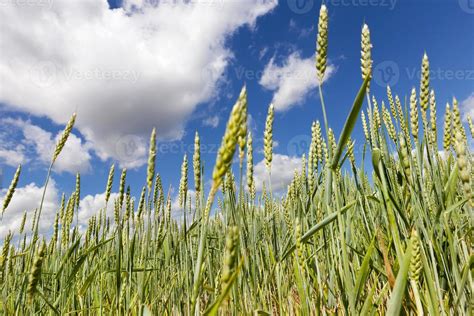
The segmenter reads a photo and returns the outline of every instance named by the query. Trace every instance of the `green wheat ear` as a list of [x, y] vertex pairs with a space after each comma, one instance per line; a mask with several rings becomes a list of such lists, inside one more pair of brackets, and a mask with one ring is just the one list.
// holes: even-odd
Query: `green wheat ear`
[[328, 12], [326, 7], [324, 4], [321, 6], [318, 25], [318, 29], [316, 55], [316, 66], [318, 78], [320, 85], [323, 81], [326, 70], [327, 62], [328, 35]]
[[251, 132], [248, 133], [247, 142], [247, 173], [246, 171], [247, 179], [247, 185], [249, 193], [253, 194], [252, 193], [254, 189], [254, 185], [253, 166], [253, 141]]
[[448, 153], [451, 147], [452, 143], [452, 117], [449, 103], [447, 103], [446, 106], [444, 121], [443, 140], [443, 147], [445, 152]]
[[457, 157], [457, 162], [459, 170], [459, 177], [461, 181], [462, 187], [465, 195], [468, 200], [471, 200], [471, 203], [474, 207], [474, 200], [471, 195], [471, 190], [472, 190], [471, 186], [470, 181], [471, 176], [467, 150], [466, 147], [466, 141], [462, 134], [460, 130], [456, 130], [455, 137], [456, 142], [455, 145], [455, 149]]
[[273, 130], [274, 112], [274, 108], [273, 104], [270, 104], [268, 111], [268, 112], [265, 125], [264, 138], [264, 153], [265, 163], [266, 167], [269, 172], [271, 171], [271, 167], [273, 148]]
[[474, 139], [474, 125], [472, 120], [470, 116], [468, 114], [467, 119], [471, 134], [471, 138], [472, 136]]
[[196, 130], [194, 144], [193, 166], [194, 176], [195, 190], [197, 194], [200, 192], [201, 188], [201, 161], [200, 144], [200, 140], [198, 132]]
[[111, 193], [113, 182], [114, 175], [115, 171], [115, 164], [113, 164], [110, 169], [106, 186], [106, 191], [105, 200], [106, 204], [108, 203]]
[[68, 122], [65, 129], [58, 142], [55, 149], [53, 156], [52, 163], [54, 163], [58, 157], [62, 150], [70, 134], [75, 123], [76, 117], [76, 113], [74, 113]]
[[21, 171], [21, 165], [19, 165], [17, 169], [10, 185], [6, 194], [5, 198], [3, 202], [2, 211], [2, 217], [3, 215], [3, 214], [9, 205], [17, 186], [19, 179]]
[[412, 258], [411, 256], [409, 275], [410, 279], [416, 282], [418, 281], [422, 270], [421, 254], [419, 238], [418, 234], [416, 230], [414, 230], [411, 237], [412, 243]]
[[179, 203], [180, 207], [184, 207], [186, 202], [188, 186], [188, 161], [186, 153], [183, 158], [183, 160], [181, 168], [181, 177], [179, 189]]
[[156, 130], [157, 129], [153, 128], [150, 138], [150, 143], [149, 154], [147, 170], [147, 187], [149, 191], [151, 190], [153, 183], [154, 176], [155, 172], [156, 149]]
[[45, 256], [46, 244], [43, 239], [43, 241], [38, 252], [35, 257], [33, 263], [32, 267], [30, 272], [28, 281], [27, 294], [30, 300], [32, 300], [37, 290], [37, 286], [41, 277], [41, 270], [42, 266]]
[[418, 141], [419, 129], [419, 122], [418, 109], [416, 93], [416, 89], [414, 87], [411, 92], [410, 101], [410, 118], [412, 135], [416, 142], [417, 139]]
[[[368, 25], [364, 24], [362, 29], [361, 36], [361, 65], [362, 79], [371, 78], [372, 74], [372, 66], [373, 62], [371, 56], [371, 51], [372, 47], [370, 36], [370, 31]], [[370, 83], [367, 83], [367, 92], [370, 88]]]
[[422, 111], [423, 115], [426, 115], [428, 109], [429, 101], [429, 93], [430, 93], [429, 89], [430, 75], [429, 62], [427, 54], [425, 53], [422, 60], [421, 72], [420, 93], [420, 104]]
[[242, 105], [247, 103], [247, 98], [246, 87], [244, 86], [241, 91], [240, 95], [231, 112], [230, 116], [222, 142], [218, 152], [213, 172], [213, 183], [211, 192], [217, 190], [222, 182], [223, 177], [227, 172], [230, 167], [236, 147], [240, 130], [240, 124], [242, 124], [242, 120], [244, 108]]

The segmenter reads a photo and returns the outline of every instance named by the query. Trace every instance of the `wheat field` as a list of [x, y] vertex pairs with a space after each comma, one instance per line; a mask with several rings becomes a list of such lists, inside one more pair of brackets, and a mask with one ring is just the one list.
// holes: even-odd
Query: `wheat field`
[[[430, 88], [429, 59], [425, 53], [421, 61], [421, 80], [414, 89], [399, 97], [387, 87], [387, 95], [373, 96], [370, 90], [373, 60], [369, 27], [364, 24], [361, 34], [361, 83], [354, 84], [359, 90], [340, 135], [334, 133], [326, 116], [323, 80], [326, 71], [328, 40], [328, 10], [322, 5], [319, 17], [315, 64], [323, 118], [307, 128], [313, 140], [285, 193], [272, 192], [271, 180], [257, 193], [253, 173], [253, 142], [247, 126], [247, 90], [243, 88], [232, 109], [214, 167], [201, 160], [200, 135], [196, 133], [193, 157], [183, 157], [178, 199], [184, 221], [171, 217], [171, 197], [155, 168], [156, 152], [156, 131], [151, 132], [148, 164], [141, 195], [135, 204], [127, 180], [127, 170], [111, 167], [108, 179], [96, 179], [104, 182], [106, 195], [104, 206], [90, 220], [85, 233], [81, 234], [74, 221], [79, 208], [80, 176], [76, 180], [76, 191], [62, 200], [50, 235], [44, 237], [37, 232], [44, 202], [40, 200], [33, 219], [24, 217], [19, 231], [11, 232], [3, 242], [0, 258], [0, 315], [11, 315], [286, 315], [472, 315], [474, 308], [472, 229], [474, 202], [474, 162], [469, 143], [474, 136], [474, 127], [470, 118], [465, 125], [456, 98], [447, 105], [445, 117], [437, 116], [435, 92]], [[272, 164], [274, 108], [270, 104], [265, 126], [263, 151], [269, 179]], [[46, 179], [45, 191], [54, 165], [74, 127], [74, 114], [57, 144]], [[357, 157], [351, 135], [358, 119], [363, 123], [363, 152]], [[21, 173], [19, 166], [3, 202], [2, 215], [7, 211]], [[206, 191], [202, 174], [204, 166], [213, 170], [210, 189]], [[114, 205], [114, 217], [109, 219], [105, 211], [107, 205]], [[118, 186], [117, 199], [110, 198]], [[365, 156], [372, 162], [363, 164]], [[196, 193], [189, 196], [188, 189]]]

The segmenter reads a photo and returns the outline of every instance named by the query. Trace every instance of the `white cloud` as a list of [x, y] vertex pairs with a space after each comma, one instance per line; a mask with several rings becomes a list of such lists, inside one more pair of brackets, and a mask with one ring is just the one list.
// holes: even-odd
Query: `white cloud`
[[22, 150], [21, 146], [19, 146], [17, 150], [11, 150], [3, 148], [0, 148], [0, 160], [4, 163], [9, 166], [16, 167], [21, 164], [23, 164], [26, 162], [26, 158]]
[[[176, 139], [182, 137], [184, 124], [197, 105], [213, 97], [232, 53], [226, 46], [226, 39], [244, 25], [254, 26], [257, 18], [271, 11], [277, 5], [276, 1], [262, 1], [250, 0], [238, 1], [184, 2], [125, 0], [123, 8], [110, 10], [106, 0], [55, 0], [45, 5], [27, 6], [17, 1], [13, 1], [2, 7], [0, 14], [0, 49], [2, 57], [0, 61], [0, 101], [15, 109], [50, 118], [55, 122], [64, 124], [75, 110], [78, 114], [77, 127], [94, 148], [101, 159], [113, 158], [124, 160], [116, 145], [124, 138], [147, 139], [152, 127], [156, 126], [160, 139]], [[146, 151], [135, 152], [134, 164], [143, 164], [147, 159], [138, 159], [141, 154], [146, 155]], [[146, 141], [135, 144], [139, 149], [146, 145]], [[27, 27], [20, 21], [29, 21]]]
[[[35, 183], [31, 183], [23, 187], [17, 188], [8, 207], [5, 212], [3, 219], [0, 223], [0, 239], [3, 239], [9, 230], [18, 234], [24, 211], [27, 210], [27, 218], [25, 227], [25, 231], [31, 231], [32, 222], [35, 210], [39, 206], [43, 192], [43, 186], [39, 187]], [[39, 228], [40, 233], [43, 234], [50, 232], [58, 207], [60, 198], [55, 181], [51, 179], [47, 188], [44, 202], [40, 219]], [[7, 189], [0, 190], [0, 200], [3, 202]]]
[[[274, 154], [271, 167], [271, 174], [272, 190], [277, 191], [285, 189], [291, 182], [294, 176], [294, 172], [296, 169], [300, 173], [302, 163], [301, 158], [297, 157], [292, 157], [285, 155], [278, 154]], [[254, 166], [254, 175], [256, 187], [257, 191], [261, 191], [263, 187], [263, 182], [268, 187], [268, 172], [265, 165], [265, 161], [263, 160]]]
[[[88, 195], [82, 198], [79, 205], [80, 205], [79, 210], [78, 217], [80, 225], [85, 226], [87, 225], [89, 220], [91, 216], [98, 215], [100, 210], [105, 208], [105, 191], [104, 193], [92, 195]], [[118, 197], [118, 193], [111, 193], [107, 207], [106, 213], [109, 218], [113, 219], [114, 217], [113, 212], [114, 214], [114, 200]]]
[[[276, 64], [273, 57], [265, 67], [260, 83], [264, 87], [275, 92], [272, 101], [277, 111], [284, 111], [303, 102], [306, 96], [314, 89], [318, 86], [318, 80], [316, 75], [316, 71], [314, 63], [314, 56], [303, 60], [298, 52], [294, 52], [280, 65]], [[331, 77], [334, 72], [334, 66], [328, 64], [324, 81]]]
[[[19, 146], [15, 149], [17, 160], [25, 156], [25, 152], [28, 148], [32, 148], [34, 156], [45, 165], [49, 165], [55, 148], [58, 141], [61, 136], [62, 132], [57, 133], [54, 137], [50, 132], [46, 131], [40, 127], [32, 124], [30, 122], [19, 119], [6, 118], [0, 121], [11, 129], [17, 129], [24, 137], [20, 140], [23, 146]], [[90, 164], [91, 156], [89, 152], [90, 148], [90, 144], [84, 144], [82, 140], [73, 133], [71, 133], [59, 157], [55, 163], [54, 170], [58, 172], [68, 172], [72, 173], [81, 172], [87, 172], [91, 168]], [[15, 155], [11, 154], [9, 157], [10, 160], [15, 160]], [[1, 150], [0, 155], [1, 158]]]
[[461, 106], [460, 108], [462, 112], [463, 118], [463, 119], [467, 121], [467, 116], [470, 116], [473, 120], [474, 118], [474, 93], [471, 94], [471, 95], [461, 102]]
[[[40, 187], [33, 182], [23, 187], [17, 188], [0, 224], [0, 241], [10, 231], [18, 234], [24, 211], [27, 210], [27, 218], [25, 228], [25, 232], [30, 232], [34, 215], [35, 209], [39, 207], [44, 186]], [[39, 229], [40, 235], [49, 235], [52, 231], [52, 224], [59, 209], [61, 194], [55, 181], [51, 178], [46, 192], [45, 199], [41, 215]], [[100, 210], [105, 208], [105, 193], [102, 194], [88, 195], [81, 199], [78, 217], [78, 224], [83, 232], [91, 216], [99, 214]], [[113, 220], [113, 215], [114, 199], [119, 195], [116, 193], [112, 193], [108, 205], [106, 215]], [[7, 189], [0, 190], [0, 201], [3, 202]], [[73, 221], [73, 226], [77, 224], [75, 215]]]
[[204, 126], [208, 126], [214, 128], [216, 128], [219, 124], [220, 119], [219, 116], [216, 115], [208, 117], [202, 121]]

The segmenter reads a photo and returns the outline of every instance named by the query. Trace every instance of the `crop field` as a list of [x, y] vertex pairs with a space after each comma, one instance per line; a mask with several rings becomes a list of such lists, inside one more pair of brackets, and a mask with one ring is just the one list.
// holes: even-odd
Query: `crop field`
[[[179, 202], [183, 221], [173, 218], [169, 187], [155, 170], [157, 155], [155, 130], [151, 131], [147, 172], [143, 176], [143, 189], [136, 201], [131, 195], [126, 171], [112, 165], [107, 179], [96, 179], [104, 183], [106, 202], [91, 218], [84, 234], [76, 225], [81, 183], [78, 175], [74, 193], [62, 199], [49, 235], [44, 236], [38, 232], [44, 200], [39, 201], [34, 217], [23, 217], [20, 229], [7, 235], [0, 248], [0, 315], [379, 315], [473, 315], [473, 280], [474, 161], [470, 144], [474, 135], [474, 126], [471, 119], [465, 125], [456, 98], [447, 105], [445, 117], [437, 115], [436, 95], [430, 85], [430, 66], [427, 54], [420, 58], [421, 79], [411, 91], [399, 96], [388, 87], [386, 95], [371, 95], [372, 47], [369, 26], [364, 23], [361, 33], [361, 81], [353, 83], [354, 101], [340, 134], [333, 133], [330, 117], [326, 117], [323, 80], [327, 66], [328, 32], [328, 11], [323, 4], [319, 15], [315, 61], [322, 119], [307, 127], [311, 134], [311, 144], [290, 184], [283, 194], [273, 192], [271, 181], [267, 181], [261, 193], [257, 192], [254, 177], [253, 151], [263, 150], [269, 180], [272, 162], [274, 106], [270, 105], [266, 117], [263, 148], [255, 148], [247, 124], [247, 88], [243, 87], [231, 111], [214, 166], [201, 159], [199, 132], [195, 134], [194, 155], [182, 159], [179, 190]], [[76, 118], [73, 114], [56, 146], [45, 182], [45, 191], [55, 163], [73, 130]], [[7, 212], [22, 171], [19, 166], [2, 203], [1, 218]], [[361, 157], [355, 157], [353, 131], [357, 121], [362, 122], [364, 136]], [[202, 177], [204, 168], [212, 170], [212, 180]], [[106, 216], [106, 205], [115, 207], [113, 217]], [[208, 191], [204, 184], [209, 180], [212, 184]]]

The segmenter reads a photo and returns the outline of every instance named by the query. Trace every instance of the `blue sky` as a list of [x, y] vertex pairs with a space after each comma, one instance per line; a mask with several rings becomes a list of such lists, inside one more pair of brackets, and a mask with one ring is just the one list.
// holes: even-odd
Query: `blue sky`
[[[320, 0], [257, 1], [230, 1], [218, 0], [145, 2], [134, 0], [124, 2], [92, 0], [70, 2], [63, 0], [35, 0], [27, 7], [22, 1], [10, 0], [0, 14], [0, 110], [2, 123], [0, 127], [0, 166], [3, 173], [2, 186], [7, 187], [19, 161], [24, 165], [19, 185], [25, 195], [42, 186], [52, 145], [71, 113], [77, 111], [78, 121], [73, 140], [53, 176], [56, 192], [51, 193], [51, 209], [61, 192], [72, 193], [76, 171], [82, 171], [82, 197], [89, 195], [89, 205], [100, 205], [110, 164], [129, 168], [128, 178], [134, 193], [138, 195], [145, 180], [146, 144], [152, 127], [157, 126], [159, 137], [157, 167], [166, 187], [178, 187], [181, 162], [184, 153], [192, 154], [195, 130], [200, 132], [207, 179], [210, 174], [229, 112], [243, 84], [247, 84], [251, 130], [254, 135], [255, 163], [261, 162], [262, 136], [268, 105], [275, 100], [277, 110], [274, 127], [275, 153], [280, 156], [276, 163], [282, 186], [290, 178], [308, 141], [312, 121], [322, 119], [313, 64]], [[474, 112], [474, 0], [333, 0], [325, 2], [329, 11], [329, 61], [331, 74], [323, 86], [330, 124], [338, 135], [362, 80], [360, 73], [360, 31], [364, 21], [370, 27], [373, 46], [374, 74], [371, 93], [386, 102], [385, 85], [390, 84], [393, 92], [405, 98], [413, 86], [418, 87], [420, 62], [424, 52], [428, 54], [432, 71], [431, 86], [436, 92], [439, 116], [443, 113], [444, 105], [454, 96], [461, 102], [464, 113]], [[353, 135], [359, 145], [364, 141], [360, 124]], [[34, 206], [17, 201], [12, 213]], [[16, 221], [12, 215], [9, 222], [0, 224], [0, 235]], [[84, 218], [93, 211], [85, 209]]]

